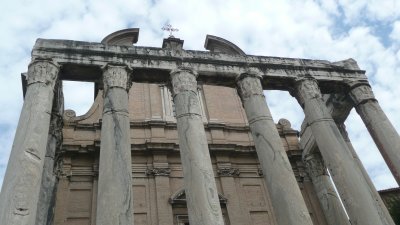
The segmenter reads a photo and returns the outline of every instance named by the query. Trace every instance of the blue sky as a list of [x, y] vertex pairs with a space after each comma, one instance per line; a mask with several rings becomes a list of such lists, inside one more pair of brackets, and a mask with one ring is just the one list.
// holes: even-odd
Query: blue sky
[[[122, 29], [132, 27], [140, 28], [138, 45], [160, 47], [163, 38], [169, 35], [160, 29], [167, 21], [180, 30], [175, 36], [185, 40], [184, 49], [204, 50], [205, 35], [210, 34], [222, 37], [236, 44], [248, 54], [287, 57], [321, 59], [336, 61], [352, 58], [356, 60], [362, 69], [366, 70], [376, 96], [382, 107], [398, 131], [400, 130], [400, 89], [398, 85], [400, 81], [400, 1], [394, 0], [254, 0], [224, 0], [183, 1], [175, 0], [116, 0], [112, 1], [98, 0], [73, 0], [63, 1], [41, 0], [1, 1], [0, 30], [0, 185], [2, 182], [23, 100], [20, 78], [20, 73], [25, 72], [30, 61], [30, 52], [37, 38], [67, 39], [98, 42], [109, 33]], [[378, 189], [388, 188], [397, 186], [362, 122], [354, 109], [346, 123], [353, 144]], [[288, 93], [276, 91], [267, 91], [266, 96], [275, 121], [284, 118], [289, 119], [298, 130], [304, 117], [303, 112], [296, 102]], [[66, 108], [74, 109], [78, 114], [84, 114], [93, 101], [92, 84], [65, 83], [65, 92]]]

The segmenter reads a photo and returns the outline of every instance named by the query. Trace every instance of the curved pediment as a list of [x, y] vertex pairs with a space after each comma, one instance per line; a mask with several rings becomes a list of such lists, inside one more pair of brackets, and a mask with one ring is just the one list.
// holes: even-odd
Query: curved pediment
[[204, 46], [205, 48], [206, 49], [212, 52], [218, 52], [235, 55], [247, 55], [240, 48], [231, 42], [223, 38], [211, 35], [207, 35], [206, 38]]
[[137, 43], [139, 35], [139, 28], [128, 28], [130, 29], [125, 29], [114, 32], [105, 37], [101, 42], [102, 44], [109, 45], [110, 45], [131, 46], [136, 43]]

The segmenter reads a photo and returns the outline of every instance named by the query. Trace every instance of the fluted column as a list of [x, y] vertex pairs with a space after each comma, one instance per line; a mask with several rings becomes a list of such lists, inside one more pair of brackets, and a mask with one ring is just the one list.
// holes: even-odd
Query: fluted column
[[312, 182], [323, 211], [328, 224], [331, 225], [351, 225], [342, 205], [329, 176], [321, 155], [318, 152], [307, 155], [304, 159], [305, 164], [306, 162], [306, 168]]
[[255, 144], [257, 153], [263, 172], [265, 178], [268, 191], [271, 198], [273, 208], [278, 224], [293, 225], [311, 225], [312, 222], [301, 193], [280, 137], [266, 102], [260, 80], [260, 77], [254, 74], [244, 73], [239, 76], [237, 84], [239, 96], [240, 96], [245, 110]]
[[171, 80], [173, 92], [173, 97], [176, 109], [176, 114], [180, 151], [183, 168], [184, 180], [190, 224], [193, 225], [224, 225], [223, 220], [212, 166], [208, 146], [201, 114], [201, 110], [197, 93], [197, 74], [192, 70], [185, 68], [180, 68], [171, 72]]
[[370, 187], [370, 192], [374, 199], [375, 205], [377, 209], [379, 214], [382, 218], [382, 219], [386, 221], [385, 224], [395, 225], [394, 224], [394, 222], [378, 192], [377, 191], [372, 181], [363, 165], [356, 152], [348, 136], [345, 125], [343, 124], [337, 124], [337, 126], [345, 141], [352, 156], [354, 161], [357, 165], [361, 171], [366, 182], [367, 182], [369, 189]]
[[297, 79], [295, 88], [296, 90], [295, 96], [303, 108], [307, 122], [311, 128], [313, 134], [325, 162], [335, 183], [348, 214], [352, 225], [363, 225], [368, 224], [381, 225], [385, 224], [374, 206], [374, 200], [370, 193], [369, 188], [360, 170], [354, 161], [346, 143], [343, 138], [324, 103], [316, 80], [308, 76]]
[[375, 98], [369, 83], [355, 82], [350, 84], [351, 87], [350, 96], [354, 103], [357, 113], [359, 114], [387, 164], [398, 184], [400, 185], [400, 138], [398, 133], [381, 108], [378, 102]]
[[47, 143], [54, 95], [54, 89], [59, 71], [59, 66], [52, 61], [39, 59], [34, 61], [29, 65], [28, 72], [28, 84], [24, 102], [17, 129], [0, 196], [0, 224], [27, 225], [31, 225], [35, 224], [37, 209]]
[[99, 167], [98, 190], [96, 221], [96, 225], [133, 225], [132, 189], [131, 155], [130, 138], [130, 127], [128, 105], [128, 92], [131, 85], [129, 69], [123, 65], [107, 65], [104, 69], [103, 75], [104, 93], [104, 103], [101, 130], [101, 141]]

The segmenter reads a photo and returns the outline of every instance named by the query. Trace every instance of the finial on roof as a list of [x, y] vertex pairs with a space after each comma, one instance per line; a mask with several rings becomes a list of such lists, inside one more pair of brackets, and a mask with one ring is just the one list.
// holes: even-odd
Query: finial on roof
[[180, 30], [176, 28], [173, 28], [171, 24], [167, 23], [163, 26], [165, 27], [162, 27], [162, 30], [170, 32], [169, 37], [170, 38], [174, 38], [174, 35], [173, 37], [172, 32], [176, 32]]

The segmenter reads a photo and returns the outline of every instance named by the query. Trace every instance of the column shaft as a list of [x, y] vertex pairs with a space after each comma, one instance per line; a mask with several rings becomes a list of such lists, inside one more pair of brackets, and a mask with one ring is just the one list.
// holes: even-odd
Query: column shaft
[[265, 178], [268, 191], [271, 198], [274, 213], [278, 224], [297, 225], [311, 225], [312, 222], [295, 177], [280, 137], [266, 102], [260, 80], [256, 75], [248, 74], [242, 74], [237, 82], [238, 86], [238, 91], [242, 101], [249, 122], [250, 128], [255, 144], [257, 153], [263, 172]]
[[373, 197], [374, 198], [376, 207], [382, 219], [386, 221], [385, 225], [386, 224], [394, 225], [394, 222], [385, 205], [375, 187], [372, 181], [363, 165], [356, 152], [349, 138], [344, 124], [337, 124], [338, 128], [344, 139], [353, 158], [354, 162], [355, 162], [362, 173], [364, 178], [367, 183], [369, 188], [370, 188], [370, 192]]
[[55, 96], [53, 102], [52, 112], [49, 132], [48, 137], [46, 153], [44, 161], [43, 171], [38, 205], [36, 217], [36, 224], [42, 224], [44, 225], [49, 224], [53, 224], [55, 200], [58, 180], [56, 176], [55, 167], [56, 161], [56, 152], [59, 152], [61, 148], [62, 142], [63, 113], [64, 109], [62, 87], [62, 81], [57, 81], [55, 89]]
[[304, 160], [306, 164], [307, 171], [310, 177], [325, 216], [326, 220], [329, 225], [351, 225], [338, 196], [328, 174], [324, 163], [322, 158], [319, 153], [313, 153], [306, 156]]
[[306, 120], [310, 127], [318, 145], [319, 149], [336, 185], [344, 205], [348, 213], [352, 225], [363, 225], [368, 224], [381, 225], [385, 224], [379, 215], [374, 205], [374, 200], [370, 193], [369, 188], [361, 172], [355, 163], [345, 142], [337, 127], [324, 103], [316, 80], [310, 77], [305, 77], [298, 80], [296, 84], [297, 98], [304, 109]]
[[130, 85], [130, 78], [126, 66], [121, 66], [107, 65], [104, 69], [103, 77], [104, 87], [104, 103], [102, 120], [99, 168], [98, 191], [96, 221], [96, 225], [109, 225], [113, 224], [124, 225], [129, 225], [133, 224], [132, 187], [131, 157], [130, 138], [130, 126], [128, 106], [128, 92]]
[[223, 220], [210, 156], [199, 104], [197, 93], [197, 87], [196, 74], [192, 71], [188, 69], [178, 69], [171, 72], [171, 79], [176, 110], [177, 125], [178, 131], [180, 151], [183, 168], [185, 189], [190, 223], [192, 225], [224, 225]]
[[28, 86], [11, 153], [3, 183], [2, 190], [0, 194], [0, 220], [2, 224], [25, 225], [30, 225], [35, 224], [39, 194], [43, 171], [44, 160], [46, 151], [54, 93], [54, 88], [58, 75], [59, 67], [50, 61], [40, 60], [36, 60], [29, 65], [28, 74]]
[[367, 84], [360, 84], [358, 83], [351, 88], [350, 95], [355, 105], [356, 110], [361, 117], [369, 132], [381, 153], [398, 184], [400, 185], [400, 139], [399, 135], [381, 108], [374, 96], [371, 87]]

